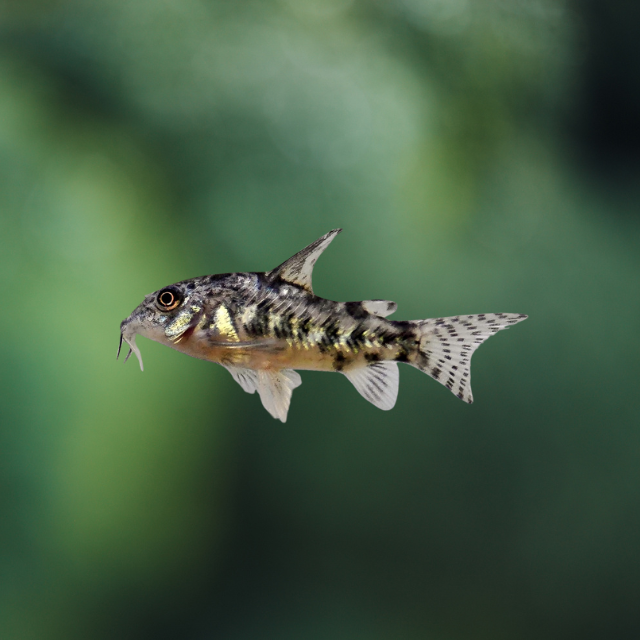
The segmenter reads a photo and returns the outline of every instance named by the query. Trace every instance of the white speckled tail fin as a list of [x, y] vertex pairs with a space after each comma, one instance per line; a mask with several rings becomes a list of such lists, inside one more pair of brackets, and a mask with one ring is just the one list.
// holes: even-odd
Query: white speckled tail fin
[[470, 362], [472, 354], [483, 342], [495, 333], [527, 318], [527, 315], [499, 313], [471, 315], [414, 321], [420, 332], [419, 355], [411, 364], [441, 383], [466, 403], [473, 403], [473, 398], [470, 383]]

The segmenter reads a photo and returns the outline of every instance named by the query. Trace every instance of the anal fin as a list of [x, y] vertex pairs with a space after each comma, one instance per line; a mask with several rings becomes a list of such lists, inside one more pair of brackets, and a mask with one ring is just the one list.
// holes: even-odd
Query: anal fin
[[389, 410], [393, 408], [397, 400], [399, 381], [398, 367], [396, 362], [379, 362], [343, 372], [361, 395], [367, 400], [382, 410]]

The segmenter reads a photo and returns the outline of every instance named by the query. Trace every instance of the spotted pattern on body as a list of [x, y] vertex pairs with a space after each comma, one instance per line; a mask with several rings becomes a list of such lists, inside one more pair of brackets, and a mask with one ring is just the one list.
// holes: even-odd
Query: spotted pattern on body
[[270, 272], [261, 273], [237, 273], [198, 277], [173, 284], [150, 295], [121, 325], [121, 338], [143, 363], [134, 339], [138, 333], [194, 357], [222, 364], [247, 393], [258, 393], [266, 409], [276, 418], [286, 421], [291, 393], [302, 381], [295, 371], [307, 369], [343, 373], [367, 400], [384, 410], [394, 407], [398, 390], [398, 362], [414, 366], [440, 382], [462, 400], [471, 404], [470, 362], [473, 352], [491, 335], [525, 319], [523, 314], [483, 314], [410, 321], [393, 321], [385, 317], [397, 310], [394, 302], [382, 300], [338, 302], [318, 297], [313, 293], [311, 277], [314, 263], [340, 230], [333, 230]]

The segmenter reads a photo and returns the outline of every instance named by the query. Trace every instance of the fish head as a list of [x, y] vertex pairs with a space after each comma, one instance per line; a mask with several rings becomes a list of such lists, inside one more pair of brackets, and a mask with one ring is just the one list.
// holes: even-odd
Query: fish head
[[123, 341], [131, 348], [125, 360], [134, 352], [143, 371], [142, 357], [136, 343], [136, 336], [139, 335], [172, 347], [185, 336], [188, 331], [196, 325], [202, 315], [204, 306], [200, 295], [194, 292], [194, 286], [187, 281], [165, 287], [145, 297], [144, 301], [120, 325], [121, 334], [118, 355]]

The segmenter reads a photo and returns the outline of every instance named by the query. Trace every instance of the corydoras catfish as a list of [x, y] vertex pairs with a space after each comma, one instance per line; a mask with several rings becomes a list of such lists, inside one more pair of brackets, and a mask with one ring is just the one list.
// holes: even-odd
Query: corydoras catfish
[[312, 291], [312, 271], [317, 259], [341, 230], [336, 228], [271, 271], [264, 273], [239, 273], [204, 276], [178, 282], [149, 295], [121, 325], [120, 348], [124, 340], [138, 359], [142, 370], [142, 358], [134, 339], [139, 334], [194, 357], [217, 363], [225, 367], [246, 392], [259, 394], [265, 409], [275, 418], [285, 423], [293, 389], [302, 383], [296, 369], [339, 372], [346, 376], [364, 398], [380, 409], [389, 410], [395, 405], [399, 384], [398, 362], [415, 367], [441, 383], [467, 404], [473, 401], [470, 384], [470, 359], [477, 347], [496, 332], [526, 319], [527, 315], [502, 313], [470, 315], [409, 321], [393, 321], [386, 318], [398, 308], [394, 302], [379, 300], [337, 302], [317, 297]]

